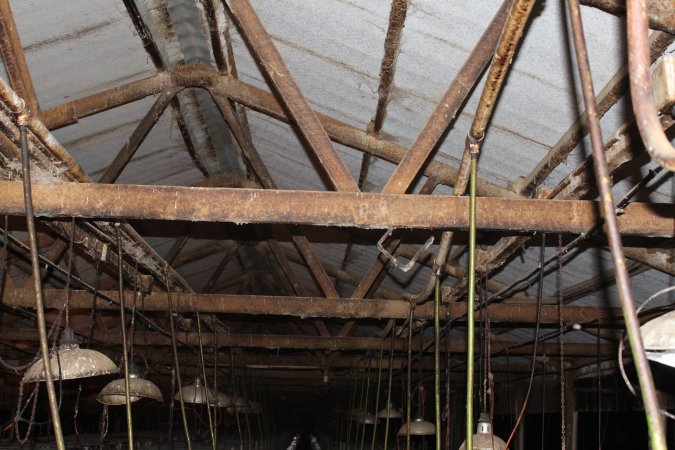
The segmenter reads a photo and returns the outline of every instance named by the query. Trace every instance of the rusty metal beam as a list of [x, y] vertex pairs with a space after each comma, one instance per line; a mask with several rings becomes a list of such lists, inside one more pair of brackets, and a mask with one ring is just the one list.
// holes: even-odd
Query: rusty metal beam
[[[41, 114], [50, 129], [57, 128], [77, 122], [79, 119], [130, 103], [161, 92], [174, 86], [172, 78], [178, 86], [188, 87], [207, 87], [215, 94], [223, 95], [256, 111], [282, 121], [289, 122], [288, 116], [276, 98], [271, 94], [251, 85], [229, 77], [222, 77], [216, 72], [197, 64], [174, 67], [170, 73], [166, 72], [145, 79], [130, 83], [44, 110]], [[320, 113], [315, 113], [321, 122], [329, 136], [334, 141], [398, 165], [408, 150], [395, 143], [376, 136]], [[425, 167], [423, 174], [436, 179], [441, 183], [452, 186], [459, 170], [449, 165], [436, 161], [430, 161]], [[517, 198], [522, 196], [479, 178], [477, 186], [479, 195], [496, 197]]]
[[[220, 314], [264, 315], [309, 318], [371, 319], [407, 319], [410, 305], [406, 299], [386, 300], [367, 300], [335, 298], [247, 295], [196, 293], [173, 292], [174, 312], [194, 312]], [[574, 306], [566, 306], [561, 310], [564, 323], [582, 323], [600, 320], [609, 320], [602, 326], [616, 326], [616, 321], [621, 319], [621, 310], [616, 308]], [[532, 324], [536, 322], [536, 304], [504, 304], [496, 303], [489, 306], [488, 315], [491, 321], [497, 323]], [[6, 288], [3, 294], [3, 305], [30, 308], [34, 307], [34, 301], [28, 289], [16, 289]], [[162, 293], [149, 294], [144, 297], [144, 307], [146, 311], [168, 311], [166, 294]], [[71, 291], [69, 307], [73, 310], [78, 309], [90, 309], [92, 295], [88, 291]], [[62, 307], [65, 290], [59, 289], [44, 289], [45, 307], [58, 309]], [[560, 311], [557, 305], [542, 305], [541, 324], [558, 324]], [[448, 312], [448, 318], [465, 320], [466, 303], [449, 303], [442, 306]], [[416, 307], [415, 316], [419, 319], [433, 319], [433, 305], [426, 304]], [[117, 310], [119, 306], [98, 298], [96, 306], [96, 310]], [[129, 291], [125, 295], [129, 305], [133, 303], [135, 293]], [[114, 299], [118, 298], [117, 293], [112, 291], [103, 293]]]
[[32, 114], [39, 114], [40, 108], [28, 66], [10, 5], [8, 0], [0, 0], [0, 53], [2, 57], [10, 83], [15, 91], [24, 99], [28, 108]]
[[159, 119], [174, 97], [176, 92], [175, 90], [170, 90], [161, 94], [154, 103], [150, 109], [136, 127], [115, 158], [109, 165], [98, 181], [98, 183], [109, 184], [115, 182], [123, 170], [125, 168]]
[[[672, 0], [650, 0], [647, 4], [647, 8], [650, 28], [667, 32], [675, 35], [675, 15], [673, 12], [673, 4]], [[580, 3], [584, 5], [594, 7], [615, 15], [624, 17], [626, 13], [625, 6], [625, 1], [621, 0], [581, 0]]]
[[[568, 129], [547, 154], [527, 176], [516, 179], [513, 188], [515, 192], [528, 196], [564, 161], [570, 153], [579, 143], [584, 136], [588, 134], [588, 123], [587, 116], [585, 110], [580, 116]], [[600, 118], [628, 91], [628, 67], [624, 64], [595, 97]], [[651, 61], [654, 62], [667, 48], [675, 36], [662, 32], [655, 32], [650, 38], [650, 49]]]
[[284, 103], [285, 107], [319, 161], [336, 190], [343, 191], [359, 191], [358, 186], [337, 153], [323, 127], [296, 83], [269, 35], [248, 0], [238, 0], [234, 1], [226, 1], [226, 5], [238, 24], [242, 34], [272, 85]]
[[[64, 183], [45, 185], [35, 185], [33, 194], [36, 214], [41, 217], [74, 217], [87, 218], [176, 220], [245, 223], [270, 223], [386, 229], [390, 228], [451, 229], [465, 229], [468, 225], [468, 199], [458, 197], [300, 191], [236, 189], [222, 188], [217, 189], [169, 186], [105, 185], [82, 183]], [[557, 233], [581, 233], [595, 224], [600, 218], [596, 202], [575, 200], [525, 200], [478, 198], [478, 229], [507, 231], [524, 230]], [[653, 203], [631, 203], [620, 218], [621, 232], [627, 235], [670, 237], [675, 236], [675, 219], [672, 205]], [[0, 214], [20, 215], [24, 213], [20, 182], [0, 182], [3, 197], [0, 201]]]
[[[244, 334], [218, 334], [217, 339], [218, 348], [297, 349], [311, 349], [337, 351], [379, 351], [383, 339], [379, 337], [332, 337], [293, 335]], [[564, 350], [566, 356], [608, 356], [617, 354], [615, 345], [606, 345], [566, 343]], [[0, 341], [20, 341], [35, 342], [37, 338], [33, 329], [4, 327], [0, 332]], [[511, 341], [492, 341], [491, 346], [492, 353], [496, 354], [505, 351], [508, 347], [510, 355], [531, 355], [531, 345], [524, 345]], [[171, 346], [171, 338], [161, 333], [149, 332], [143, 338], [136, 341], [134, 345], [164, 346]], [[99, 336], [96, 340], [108, 345], [120, 345], [122, 335], [116, 330]], [[441, 352], [448, 351], [454, 353], [466, 351], [466, 341], [452, 340], [447, 347], [442, 345]], [[558, 342], [545, 342], [538, 345], [548, 355], [559, 355], [560, 349]], [[189, 345], [197, 346], [199, 342], [198, 334], [194, 332], [180, 334], [181, 341]], [[394, 351], [407, 351], [407, 340], [400, 338], [393, 340]], [[415, 339], [413, 341], [413, 348], [433, 348], [432, 341]], [[214, 343], [214, 337], [211, 332], [202, 336], [203, 346], [212, 347]]]
[[505, 0], [501, 6], [474, 49], [462, 66], [414, 142], [399, 164], [384, 188], [383, 193], [403, 193], [407, 191], [431, 153], [436, 147], [439, 141], [463, 104], [482, 74], [492, 57], [502, 34], [502, 30], [512, 4], [513, 0]]

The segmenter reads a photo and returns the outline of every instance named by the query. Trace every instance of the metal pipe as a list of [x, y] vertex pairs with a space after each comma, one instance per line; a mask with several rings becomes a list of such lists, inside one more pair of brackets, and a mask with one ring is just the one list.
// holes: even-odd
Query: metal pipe
[[434, 339], [435, 343], [434, 352], [434, 396], [435, 400], [434, 404], [435, 412], [435, 434], [436, 450], [441, 450], [441, 410], [440, 406], [441, 400], [440, 375], [440, 278], [436, 276], [435, 287], [434, 310]]
[[124, 368], [125, 398], [126, 417], [128, 441], [129, 450], [134, 450], [133, 424], [131, 404], [129, 368], [129, 364], [127, 346], [126, 325], [125, 316], [125, 304], [123, 272], [123, 252], [119, 224], [115, 224], [117, 241], [118, 255], [118, 287], [120, 306], [119, 310], [121, 325], [122, 347], [122, 356]]
[[371, 443], [371, 450], [375, 450], [375, 444], [377, 432], [377, 426], [378, 422], [377, 417], [379, 410], [380, 393], [381, 385], [381, 381], [382, 363], [384, 347], [384, 340], [386, 339], [386, 335], [383, 335], [380, 350], [378, 361], [377, 383], [375, 404], [373, 409], [375, 417], [375, 422], [373, 425], [373, 429]]
[[[394, 345], [393, 344], [395, 335], [392, 331], [391, 338], [390, 355], [389, 359], [387, 397], [387, 404], [386, 402], [387, 413], [385, 421], [384, 446], [383, 450], [388, 450], [388, 443], [390, 419], [391, 399], [391, 394], [393, 375]], [[395, 329], [395, 321], [393, 321], [393, 328], [391, 329]]]
[[407, 351], [408, 355], [407, 368], [406, 393], [406, 450], [410, 450], [411, 446], [410, 427], [412, 418], [411, 415], [411, 410], [412, 396], [411, 389], [412, 367], [412, 342], [413, 330], [414, 308], [411, 304], [407, 326], [408, 326], [408, 347]]
[[467, 393], [466, 398], [466, 449], [473, 449], [473, 392], [474, 386], [473, 382], [474, 372], [474, 319], [475, 285], [476, 221], [476, 186], [477, 164], [478, 152], [471, 152], [470, 180], [470, 207], [469, 250], [468, 285], [467, 314], [467, 350], [466, 389]]
[[20, 136], [22, 160], [24, 198], [28, 235], [30, 246], [32, 273], [35, 294], [36, 316], [39, 337], [41, 357], [44, 369], [49, 405], [56, 444], [58, 450], [66, 450], [65, 446], [51, 367], [42, 295], [41, 277], [33, 208], [31, 188], [30, 165], [27, 138], [26, 126], [20, 115]]
[[170, 327], [171, 337], [171, 343], [174, 362], [174, 367], [179, 394], [179, 401], [186, 446], [188, 450], [192, 450], [188, 424], [183, 397], [181, 393], [182, 386], [179, 362], [176, 340], [175, 333], [175, 328], [171, 295], [171, 287], [169, 281], [168, 275], [166, 275], [165, 286], [166, 284]]
[[675, 148], [671, 144], [664, 132], [652, 101], [650, 73], [649, 40], [649, 25], [646, 0], [627, 0], [626, 4], [627, 16], [628, 48], [628, 59], [631, 97], [637, 125], [646, 149], [651, 156], [658, 164], [671, 171], [675, 171]]
[[[652, 450], [666, 450], [666, 443], [654, 384], [650, 368], [645, 353], [634, 303], [630, 281], [626, 268], [610, 183], [605, 157], [602, 134], [597, 115], [590, 67], [587, 53], [579, 4], [579, 0], [569, 0], [569, 11], [573, 34], [577, 62], [584, 100], [588, 114], [595, 173], [600, 193], [602, 211], [605, 221], [618, 290], [629, 340], [642, 394], [651, 446]], [[635, 13], [636, 1], [629, 0], [628, 5], [629, 16]], [[634, 103], [636, 97], [645, 94], [632, 90]], [[631, 76], [631, 89], [636, 80]], [[629, 30], [634, 26], [629, 19]], [[636, 72], [631, 70], [632, 75]], [[628, 52], [633, 53], [633, 49]]]
[[[216, 444], [214, 426], [213, 420], [209, 403], [209, 398], [208, 394], [210, 390], [208, 387], [208, 381], [203, 351], [203, 342], [202, 335], [200, 314], [196, 313], [197, 321], [198, 334], [199, 346], [199, 356], [202, 374], [202, 378], [204, 381], [206, 394], [208, 419], [211, 442], [213, 450], [216, 450]], [[214, 403], [217, 401], [216, 395], [214, 391]], [[218, 335], [214, 333], [214, 339]], [[217, 372], [215, 369], [213, 373]]]

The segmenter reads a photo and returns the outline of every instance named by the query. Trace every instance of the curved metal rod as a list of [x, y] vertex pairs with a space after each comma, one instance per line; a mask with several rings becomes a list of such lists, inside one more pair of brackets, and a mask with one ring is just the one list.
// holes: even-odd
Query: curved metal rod
[[600, 195], [602, 216], [605, 220], [608, 241], [612, 257], [617, 287], [635, 366], [639, 377], [650, 441], [652, 450], [667, 450], [658, 404], [654, 383], [648, 361], [646, 357], [640, 331], [640, 324], [636, 315], [629, 274], [627, 272], [610, 183], [609, 175], [605, 156], [603, 140], [595, 101], [595, 97], [580, 11], [579, 0], [569, 0], [569, 12], [580, 80], [588, 118], [595, 173]]
[[627, 19], [628, 49], [628, 61], [631, 97], [637, 125], [646, 149], [652, 158], [661, 166], [671, 171], [675, 171], [675, 149], [671, 144], [662, 127], [652, 100], [651, 91], [649, 46], [649, 24], [647, 12], [646, 0], [626, 0]]

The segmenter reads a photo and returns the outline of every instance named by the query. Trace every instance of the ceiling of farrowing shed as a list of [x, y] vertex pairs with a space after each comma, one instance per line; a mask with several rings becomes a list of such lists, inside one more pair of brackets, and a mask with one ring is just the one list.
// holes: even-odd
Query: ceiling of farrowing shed
[[[366, 131], [376, 109], [385, 36], [389, 22], [390, 0], [337, 1], [251, 0], [253, 6], [313, 109]], [[499, 187], [510, 190], [514, 181], [530, 173], [567, 130], [583, 108], [561, 2], [541, 1], [537, 5], [489, 128], [479, 166], [479, 176]], [[121, 1], [75, 0], [66, 3], [40, 0], [10, 2], [42, 109], [152, 75], [156, 71]], [[408, 148], [500, 5], [500, 1], [464, 1], [410, 0], [391, 93], [381, 136]], [[53, 133], [94, 180], [102, 174], [156, 99], [151, 97], [87, 118]], [[247, 115], [252, 140], [279, 189], [324, 190], [331, 189], [292, 126], [250, 110]], [[190, 159], [177, 124], [168, 107], [116, 183], [172, 185], [190, 185], [200, 182], [205, 174]], [[168, 67], [195, 59], [200, 50], [211, 49], [202, 2], [175, 0], [138, 0], [138, 8], [148, 24]], [[186, 91], [180, 97], [191, 136], [208, 174], [241, 172], [243, 166], [221, 119], [201, 96]], [[600, 90], [625, 63], [625, 19], [585, 6], [582, 11], [596, 92]], [[346, 231], [330, 232], [315, 228], [308, 235], [321, 261], [361, 276], [378, 254], [375, 244], [380, 232]], [[248, 251], [229, 264], [220, 279], [229, 280], [244, 270], [248, 257], [265, 258], [251, 227], [195, 225], [183, 254], [221, 239], [244, 240]], [[433, 158], [457, 168], [484, 80], [480, 81]], [[566, 264], [563, 272], [564, 286], [574, 286], [611, 269], [609, 254], [603, 250], [585, 247]], [[239, 32], [219, 10], [219, 19], [230, 34], [239, 80], [271, 92]], [[182, 228], [153, 222], [137, 224], [140, 232], [160, 255], [166, 255]], [[382, 285], [399, 292], [419, 292], [425, 284], [431, 270], [418, 266], [407, 274], [393, 269]], [[202, 290], [222, 256], [222, 252], [177, 268], [194, 290]], [[651, 269], [633, 276], [636, 300], [640, 302], [656, 291], [673, 284], [673, 276]], [[534, 244], [492, 277], [501, 283], [509, 283], [537, 265], [539, 248]], [[591, 153], [586, 138], [541, 186], [552, 189]], [[617, 176], [615, 194], [618, 199], [655, 165], [643, 157]], [[639, 201], [673, 202], [675, 186], [672, 175], [663, 173], [652, 188], [640, 191]], [[394, 164], [374, 158], [362, 190], [380, 192], [394, 169]], [[606, 141], [631, 114], [625, 98], [604, 115], [601, 124]], [[610, 283], [578, 297], [573, 304], [619, 306], [616, 294]], [[354, 178], [358, 179], [364, 153], [335, 143], [340, 156]], [[317, 295], [321, 292], [303, 263], [291, 262], [309, 293]], [[192, 27], [190, 37], [176, 31], [174, 8], [184, 8]], [[545, 276], [544, 296], [553, 297], [558, 291], [554, 269]], [[80, 274], [91, 281], [94, 269], [83, 260], [77, 264]], [[595, 342], [596, 337], [580, 332], [568, 333], [571, 340]], [[419, 248], [428, 236], [419, 230], [407, 240]], [[238, 292], [242, 285], [216, 286], [214, 292]], [[340, 282], [340, 295], [348, 298], [354, 286]], [[433, 194], [449, 195], [452, 188], [440, 184]], [[536, 295], [535, 283], [515, 297]], [[495, 235], [484, 235], [483, 248], [495, 242]], [[343, 261], [349, 240], [355, 243], [344, 266]], [[504, 334], [515, 339], [527, 339], [517, 330]], [[555, 239], [549, 239], [547, 254], [554, 253]], [[418, 191], [427, 179], [421, 176], [414, 190]], [[188, 47], [186, 39], [204, 40]], [[455, 281], [449, 276], [444, 285], [449, 286]], [[223, 128], [214, 135], [219, 120]], [[268, 271], [263, 263], [256, 270]], [[290, 241], [281, 245], [292, 250]], [[464, 256], [457, 262], [466, 267]]]

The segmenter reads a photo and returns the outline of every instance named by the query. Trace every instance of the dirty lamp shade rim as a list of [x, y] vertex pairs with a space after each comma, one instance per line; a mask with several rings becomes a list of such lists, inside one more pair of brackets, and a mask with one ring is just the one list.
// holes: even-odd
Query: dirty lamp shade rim
[[[130, 374], [129, 385], [130, 397], [131, 403], [146, 398], [163, 402], [163, 397], [161, 392], [157, 386], [152, 382], [144, 378], [137, 374]], [[121, 405], [126, 404], [126, 397], [125, 380], [122, 378], [111, 381], [98, 393], [97, 400], [101, 403], [108, 405]]]
[[640, 327], [647, 358], [652, 361], [655, 361], [675, 368], [675, 309], [651, 320]]
[[[69, 380], [117, 373], [119, 369], [115, 363], [103, 353], [90, 349], [83, 349], [75, 342], [72, 330], [65, 329], [62, 334], [61, 343], [57, 349], [49, 358], [53, 380]], [[27, 383], [45, 381], [45, 371], [41, 357], [25, 372], [22, 382]]]
[[183, 402], [194, 404], [208, 404], [212, 405], [217, 402], [213, 392], [202, 384], [201, 380], [198, 376], [193, 383], [182, 387], [175, 396], [176, 401], [182, 398]]
[[[435, 429], [435, 425], [425, 420], [421, 417], [416, 417], [410, 424], [410, 436], [424, 436], [435, 435], [436, 431]], [[399, 429], [398, 436], [405, 436], [407, 432], [407, 423], [404, 423]]]
[[401, 409], [395, 407], [391, 404], [390, 404], [378, 412], [377, 418], [382, 419], [386, 419], [388, 414], [389, 419], [398, 419], [402, 417], [402, 413]]

